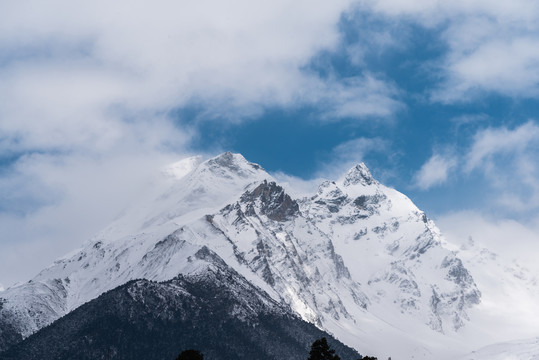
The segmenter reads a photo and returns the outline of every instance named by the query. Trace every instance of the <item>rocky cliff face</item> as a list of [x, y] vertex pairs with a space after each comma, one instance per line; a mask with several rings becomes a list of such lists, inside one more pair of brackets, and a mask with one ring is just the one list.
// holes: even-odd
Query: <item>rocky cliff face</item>
[[[4, 304], [0, 312], [1, 329], [12, 329], [25, 337], [101, 294], [134, 279], [167, 281], [180, 274], [189, 275], [199, 270], [201, 249], [206, 249], [244, 277], [254, 286], [264, 291], [275, 301], [287, 307], [302, 318], [330, 332], [349, 345], [359, 348], [364, 346], [372, 353], [373, 334], [388, 330], [408, 339], [408, 329], [425, 334], [455, 333], [467, 323], [469, 309], [479, 302], [481, 295], [469, 273], [456, 256], [442, 245], [441, 237], [433, 222], [404, 195], [377, 182], [363, 163], [353, 167], [340, 181], [325, 181], [311, 197], [293, 200], [260, 166], [247, 162], [241, 155], [226, 153], [203, 163], [189, 161], [192, 167], [174, 178], [166, 189], [132, 209], [74, 254], [58, 261], [28, 283], [0, 293]], [[428, 347], [429, 340], [420, 337], [401, 350], [413, 354], [416, 348]], [[16, 343], [17, 337], [4, 338], [4, 330], [0, 344]]]

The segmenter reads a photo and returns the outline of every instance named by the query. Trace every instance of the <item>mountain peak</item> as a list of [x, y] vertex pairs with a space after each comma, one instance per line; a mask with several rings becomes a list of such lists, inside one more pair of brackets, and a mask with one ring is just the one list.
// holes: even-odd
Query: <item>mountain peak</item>
[[343, 182], [343, 186], [347, 187], [348, 186], [359, 184], [364, 185], [371, 185], [376, 182], [366, 165], [362, 162], [361, 162], [349, 170], [345, 176]]
[[229, 152], [226, 152], [208, 160], [204, 163], [207, 167], [213, 170], [218, 170], [216, 169], [225, 170], [234, 173], [243, 177], [248, 177], [254, 172], [261, 171], [265, 171], [260, 165], [247, 161], [241, 154]]

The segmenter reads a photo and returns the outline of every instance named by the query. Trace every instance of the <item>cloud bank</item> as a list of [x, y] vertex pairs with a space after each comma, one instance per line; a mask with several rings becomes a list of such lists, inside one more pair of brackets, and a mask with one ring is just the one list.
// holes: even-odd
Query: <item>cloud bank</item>
[[[150, 4], [140, 1], [93, 2], [33, 1], [0, 4], [0, 225], [4, 232], [0, 242], [0, 281], [9, 286], [15, 280], [28, 277], [34, 270], [22, 273], [13, 258], [33, 260], [35, 269], [41, 268], [56, 255], [73, 248], [115, 215], [161, 166], [190, 154], [193, 139], [200, 136], [198, 122], [231, 123], [257, 119], [268, 109], [312, 108], [314, 122], [333, 123], [358, 120], [374, 126], [381, 119], [398, 121], [397, 113], [407, 110], [406, 100], [419, 98], [431, 104], [467, 104], [490, 94], [520, 99], [539, 98], [538, 4], [530, 0], [417, 1], [397, 0], [275, 1], [261, 4], [244, 0], [183, 2], [165, 0]], [[465, 149], [457, 149], [454, 156], [436, 152], [413, 177], [418, 188], [427, 190], [449, 184], [456, 177], [482, 173], [490, 187], [499, 191], [498, 204], [522, 211], [539, 209], [536, 122], [521, 125], [480, 128]], [[405, 51], [413, 42], [410, 28], [417, 27], [430, 34], [440, 49], [419, 68], [431, 82], [419, 93], [405, 88], [374, 64], [383, 63], [388, 50]], [[314, 177], [340, 173], [370, 154], [392, 154], [397, 147], [377, 131], [350, 133], [340, 144], [326, 150]], [[201, 116], [193, 121], [183, 120], [181, 110], [190, 107], [201, 109]], [[517, 174], [516, 179], [508, 176], [507, 168]], [[462, 125], [472, 120], [461, 118]]]
[[0, 128], [0, 224], [4, 232], [0, 243], [0, 273], [6, 285], [31, 274], [18, 272], [16, 261], [36, 259], [30, 272], [46, 265], [55, 256], [71, 249], [113, 217], [160, 166], [189, 154], [190, 141], [198, 135], [196, 124], [185, 122], [176, 110], [191, 106], [202, 108], [204, 121], [233, 122], [256, 117], [270, 107], [290, 108], [312, 106], [323, 108], [319, 117], [323, 122], [344, 118], [390, 117], [401, 105], [396, 99], [393, 86], [367, 71], [346, 77], [334, 75], [322, 76], [311, 68], [311, 58], [323, 51], [336, 51], [342, 39], [338, 23], [351, 4], [349, 0], [254, 3], [246, 0], [185, 2], [165, 1], [150, 4], [142, 1], [97, 2], [75, 2], [55, 0], [46, 3], [38, 1], [0, 4]]

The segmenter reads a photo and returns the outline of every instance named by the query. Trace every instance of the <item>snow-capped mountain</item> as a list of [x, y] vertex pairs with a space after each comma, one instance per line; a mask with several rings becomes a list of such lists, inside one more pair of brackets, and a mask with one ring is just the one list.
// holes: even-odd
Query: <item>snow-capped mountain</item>
[[470, 321], [470, 311], [481, 302], [481, 293], [469, 272], [457, 255], [447, 247], [435, 224], [404, 195], [377, 182], [363, 163], [355, 166], [339, 180], [323, 182], [312, 196], [294, 200], [261, 166], [248, 162], [240, 154], [226, 153], [203, 162], [199, 157], [186, 159], [164, 170], [160, 185], [146, 194], [115, 221], [80, 249], [57, 261], [27, 283], [0, 292], [0, 346], [7, 347], [18, 339], [16, 335], [27, 336], [103, 293], [134, 279], [168, 281], [179, 274], [190, 275], [203, 265], [196, 255], [203, 248], [208, 249], [254, 285], [304, 319], [335, 335], [338, 339], [364, 353], [375, 354], [381, 358], [392, 356], [439, 359], [473, 349], [460, 334]]

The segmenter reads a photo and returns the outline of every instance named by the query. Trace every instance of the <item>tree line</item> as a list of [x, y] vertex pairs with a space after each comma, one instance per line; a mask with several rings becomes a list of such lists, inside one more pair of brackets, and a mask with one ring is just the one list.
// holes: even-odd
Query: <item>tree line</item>
[[[314, 341], [311, 347], [308, 360], [341, 360], [339, 356], [335, 352], [335, 350], [331, 348], [327, 342], [327, 339], [324, 337]], [[201, 352], [197, 350], [190, 349], [182, 352], [175, 360], [204, 360], [204, 356]], [[361, 360], [378, 360], [376, 357], [368, 356], [364, 356]], [[391, 358], [387, 359], [391, 360]]]

